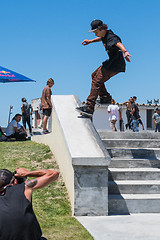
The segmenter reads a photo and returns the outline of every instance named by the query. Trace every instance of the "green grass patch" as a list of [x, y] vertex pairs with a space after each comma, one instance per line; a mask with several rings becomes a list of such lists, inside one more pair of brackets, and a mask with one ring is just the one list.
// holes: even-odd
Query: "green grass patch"
[[[33, 193], [33, 207], [38, 220], [41, 226], [43, 234], [48, 240], [93, 240], [92, 236], [85, 229], [75, 218], [71, 216], [71, 211], [67, 193], [65, 185], [61, 176], [57, 181], [42, 189], [38, 190]], [[58, 167], [50, 150], [48, 146], [41, 144], [36, 143], [29, 141], [25, 142], [0, 142], [0, 168], [6, 168], [13, 172], [17, 168], [22, 167], [26, 168], [30, 170], [43, 169], [54, 169], [58, 170]]]

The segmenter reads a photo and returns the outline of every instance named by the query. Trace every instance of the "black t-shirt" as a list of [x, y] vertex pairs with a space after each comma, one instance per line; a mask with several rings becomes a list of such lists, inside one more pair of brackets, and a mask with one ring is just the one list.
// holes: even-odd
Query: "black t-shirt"
[[132, 116], [132, 120], [135, 120], [139, 118], [139, 110], [138, 106], [134, 103], [133, 102], [131, 106], [133, 111], [133, 108], [135, 108], [135, 111]]
[[22, 107], [23, 105], [23, 114], [21, 115], [30, 116], [30, 114], [31, 104], [30, 104], [27, 102], [23, 102]]
[[102, 41], [109, 56], [109, 59], [102, 63], [105, 68], [112, 71], [117, 72], [125, 72], [125, 68], [126, 64], [124, 59], [122, 51], [115, 45], [116, 43], [121, 42], [121, 39], [116, 35], [111, 31], [113, 30], [107, 30], [105, 37], [102, 37]]
[[34, 213], [32, 207], [32, 203], [25, 197], [24, 192], [25, 187], [24, 183], [20, 184], [19, 184], [12, 186], [6, 188], [6, 192], [4, 196], [0, 196], [0, 240], [39, 240], [42, 234], [41, 229]]

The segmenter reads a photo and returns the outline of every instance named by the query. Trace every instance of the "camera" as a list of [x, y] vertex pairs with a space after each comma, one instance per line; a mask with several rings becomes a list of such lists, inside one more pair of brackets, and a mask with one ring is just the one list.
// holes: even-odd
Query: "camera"
[[18, 172], [14, 171], [13, 174], [13, 175], [15, 178], [16, 180], [17, 178], [18, 184], [20, 184], [26, 181], [27, 179], [27, 177], [17, 177], [14, 175]]

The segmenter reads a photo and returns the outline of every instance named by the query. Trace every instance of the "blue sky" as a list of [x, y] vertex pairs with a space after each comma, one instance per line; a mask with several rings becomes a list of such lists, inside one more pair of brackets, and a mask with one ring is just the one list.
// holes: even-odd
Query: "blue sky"
[[36, 80], [36, 83], [16, 83], [0, 84], [0, 97], [1, 101], [0, 114], [0, 126], [7, 126], [9, 107], [13, 104], [13, 115], [20, 111], [21, 101], [21, 97], [26, 97], [29, 102], [33, 99], [40, 97], [47, 80], [51, 77], [55, 79], [55, 84], [52, 90], [53, 94], [60, 95], [73, 94], [78, 95], [83, 102], [89, 94], [91, 82], [91, 73], [107, 58], [107, 54], [104, 49], [102, 43], [94, 43], [87, 46], [82, 46], [81, 43], [84, 39], [90, 39], [94, 38], [94, 33], [87, 33], [90, 28], [90, 22], [94, 19], [101, 19], [114, 32], [121, 37], [122, 42], [132, 56], [131, 63], [127, 63], [127, 68], [126, 73], [122, 73], [113, 78], [106, 83], [107, 88], [117, 102], [121, 102], [126, 101], [130, 96], [137, 95], [139, 103], [146, 103], [147, 99], [156, 99], [160, 98], [159, 65], [160, 47], [159, 49], [160, 31], [160, 13], [159, 15], [160, 4], [160, 0], [137, 0], [131, 1], [125, 0], [121, 1], [117, 0], [112, 1], [104, 0], [98, 1], [92, 0], [83, 0], [79, 1], [71, 0], [66, 1], [42, 0], [7, 0], [1, 2], [0, 26], [1, 32], [1, 38], [0, 65], [22, 74], [28, 77]]

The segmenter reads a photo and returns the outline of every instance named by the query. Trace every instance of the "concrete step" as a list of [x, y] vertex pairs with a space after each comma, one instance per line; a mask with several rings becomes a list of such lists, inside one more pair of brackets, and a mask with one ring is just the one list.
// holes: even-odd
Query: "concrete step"
[[109, 189], [109, 194], [160, 194], [160, 181], [154, 180], [144, 180], [142, 181], [109, 181], [109, 186], [108, 191]]
[[118, 157], [129, 158], [133, 158], [150, 159], [159, 159], [160, 157], [160, 148], [129, 148], [120, 148], [116, 147], [118, 148], [106, 148], [108, 151], [112, 159], [113, 158]]
[[150, 168], [148, 167], [155, 168], [160, 168], [160, 160], [156, 159], [144, 159], [128, 158], [112, 158], [110, 163], [109, 168]]
[[119, 195], [119, 194], [116, 195], [113, 194], [109, 195], [109, 214], [112, 215], [116, 214], [117, 215], [121, 214], [140, 213], [160, 213], [160, 194], [123, 194]]
[[158, 132], [150, 131], [136, 132], [129, 131], [121, 132], [108, 132], [110, 131], [99, 130], [98, 132], [101, 138], [104, 139], [160, 139], [160, 134]]
[[156, 180], [160, 179], [160, 169], [154, 168], [109, 168], [109, 180]]
[[160, 139], [102, 139], [103, 142], [107, 148], [117, 147], [134, 148], [160, 148]]

